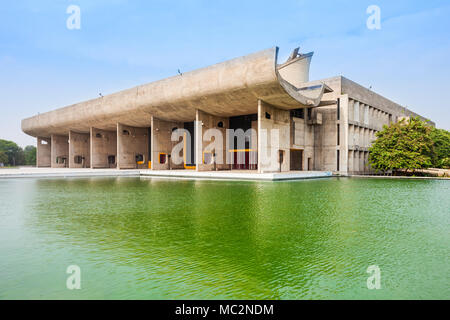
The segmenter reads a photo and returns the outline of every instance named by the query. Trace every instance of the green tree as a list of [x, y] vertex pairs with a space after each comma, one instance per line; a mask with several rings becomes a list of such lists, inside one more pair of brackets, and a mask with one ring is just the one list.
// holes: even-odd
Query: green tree
[[8, 160], [5, 164], [14, 166], [23, 164], [24, 160], [23, 150], [15, 143], [11, 141], [5, 140], [0, 139], [0, 152], [4, 152], [8, 158]]
[[27, 165], [36, 165], [36, 147], [29, 145], [30, 146], [26, 146], [24, 150], [24, 164]]
[[434, 144], [431, 135], [433, 128], [429, 125], [418, 118], [411, 118], [408, 120], [404, 119], [390, 126], [384, 126], [382, 131], [376, 133], [377, 139], [370, 149], [370, 153], [369, 160], [373, 168], [378, 171], [398, 170], [401, 169], [412, 170], [431, 167], [434, 154]]
[[1, 151], [0, 152], [0, 163], [1, 163], [5, 165], [8, 163], [8, 157], [5, 152]]
[[438, 129], [434, 128], [431, 132], [431, 137], [434, 143], [434, 147], [433, 166], [437, 168], [450, 168], [450, 132], [446, 130], [442, 129]]

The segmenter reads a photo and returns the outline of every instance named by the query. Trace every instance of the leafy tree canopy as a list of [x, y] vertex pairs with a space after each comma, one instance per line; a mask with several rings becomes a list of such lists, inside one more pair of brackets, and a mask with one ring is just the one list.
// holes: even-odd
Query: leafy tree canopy
[[24, 150], [13, 141], [4, 140], [0, 139], [0, 162], [7, 166], [28, 165], [36, 165], [36, 147], [32, 146], [27, 146]]
[[35, 165], [36, 163], [36, 147], [32, 146], [26, 146], [24, 149], [24, 159], [25, 165]]
[[435, 156], [434, 143], [432, 136], [433, 127], [422, 121], [418, 118], [411, 118], [408, 120], [404, 119], [396, 123], [389, 126], [384, 126], [382, 131], [376, 133], [377, 139], [370, 149], [370, 155], [369, 160], [373, 168], [379, 171], [406, 169], [411, 170], [431, 167]]
[[0, 163], [5, 164], [9, 163], [8, 162], [8, 157], [5, 152], [1, 151], [0, 152]]
[[434, 142], [434, 147], [433, 166], [437, 168], [450, 168], [450, 132], [446, 130], [442, 129], [433, 129], [431, 132], [431, 136]]

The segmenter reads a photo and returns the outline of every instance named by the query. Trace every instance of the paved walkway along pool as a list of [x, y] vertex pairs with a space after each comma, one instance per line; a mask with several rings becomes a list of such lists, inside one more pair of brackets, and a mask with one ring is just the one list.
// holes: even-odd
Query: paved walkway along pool
[[[145, 177], [94, 177], [90, 178], [14, 179], [0, 179], [0, 299], [24, 298], [29, 299], [212, 299], [221, 298], [244, 299], [396, 299], [450, 299], [449, 283], [450, 221], [450, 182], [442, 180], [417, 180], [336, 178], [282, 182], [181, 180]], [[67, 269], [72, 264], [81, 268], [81, 290], [66, 289]], [[377, 265], [381, 271], [381, 290], [367, 289], [367, 267]]]

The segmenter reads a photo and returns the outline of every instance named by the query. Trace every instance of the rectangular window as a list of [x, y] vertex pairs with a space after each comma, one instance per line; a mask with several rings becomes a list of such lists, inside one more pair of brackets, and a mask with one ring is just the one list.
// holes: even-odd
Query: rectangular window
[[142, 164], [144, 162], [144, 158], [142, 154], [138, 154], [135, 156], [135, 160], [138, 164]]
[[337, 120], [340, 120], [340, 98], [338, 98], [337, 101]]
[[354, 114], [354, 100], [352, 100], [350, 99], [348, 103], [348, 120], [353, 121], [354, 119], [353, 120]]
[[301, 109], [297, 109], [291, 110], [290, 114], [291, 116], [292, 117], [304, 119], [304, 110], [302, 107]]
[[340, 143], [340, 126], [341, 125], [337, 124], [337, 144], [339, 147]]
[[340, 171], [340, 152], [341, 151], [337, 150], [337, 171]]

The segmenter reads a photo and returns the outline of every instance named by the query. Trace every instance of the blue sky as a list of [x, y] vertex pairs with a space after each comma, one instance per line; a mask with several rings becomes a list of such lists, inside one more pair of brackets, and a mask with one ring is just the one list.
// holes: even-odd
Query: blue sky
[[[285, 58], [294, 47], [299, 46], [305, 51], [315, 51], [311, 69], [311, 80], [343, 75], [413, 110], [435, 121], [438, 127], [450, 130], [450, 113], [448, 81], [450, 77], [450, 4], [448, 0], [423, 1], [333, 0], [312, 1], [300, 0], [260, 1], [204, 0], [167, 1], [159, 0], [136, 1], [114, 0], [18, 0], [1, 3], [0, 12], [0, 138], [17, 141], [20, 145], [35, 144], [35, 139], [21, 132], [20, 119], [98, 96], [100, 91], [103, 95], [177, 74], [177, 69], [187, 71], [274, 46], [279, 46], [281, 58]], [[66, 29], [67, 8], [71, 3], [81, 8], [81, 30]], [[366, 26], [368, 5], [378, 5], [381, 9], [381, 30], [369, 30]]]

